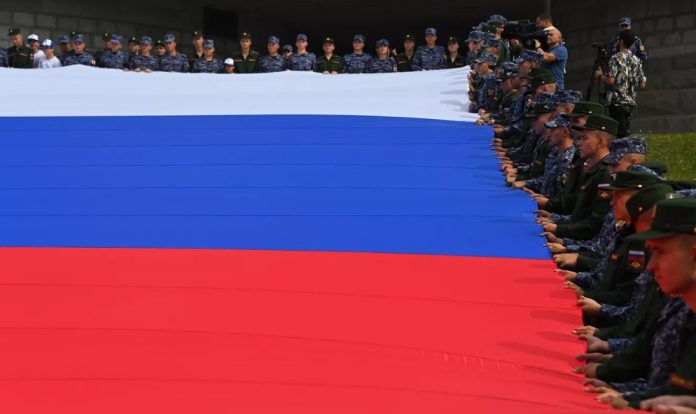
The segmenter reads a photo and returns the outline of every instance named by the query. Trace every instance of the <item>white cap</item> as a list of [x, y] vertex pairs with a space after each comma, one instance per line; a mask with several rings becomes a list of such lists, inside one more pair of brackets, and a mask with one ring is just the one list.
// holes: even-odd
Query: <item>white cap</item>
[[234, 59], [230, 58], [226, 58], [224, 62], [225, 65], [234, 66], [235, 64]]
[[54, 48], [54, 44], [52, 40], [50, 39], [45, 39], [41, 44], [42, 47], [45, 48]]
[[39, 41], [39, 36], [36, 34], [30, 34], [27, 39], [28, 40], [32, 40]]

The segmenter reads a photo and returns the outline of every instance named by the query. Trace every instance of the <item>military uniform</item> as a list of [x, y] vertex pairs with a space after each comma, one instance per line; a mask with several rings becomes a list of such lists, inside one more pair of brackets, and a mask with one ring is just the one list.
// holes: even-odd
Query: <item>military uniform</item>
[[188, 59], [189, 68], [193, 68], [195, 64], [196, 61], [203, 58], [204, 56], [204, 52], [202, 49], [200, 53], [194, 50], [186, 55]]
[[317, 58], [317, 67], [316, 71], [321, 73], [326, 72], [334, 72], [339, 73], [343, 71], [343, 59], [341, 56], [333, 54], [330, 59], [323, 55]]
[[236, 68], [236, 73], [257, 73], [259, 69], [258, 67], [259, 59], [259, 53], [251, 49], [246, 57], [245, 57], [241, 51], [233, 54], [232, 58], [234, 59]]
[[160, 58], [160, 70], [166, 72], [178, 72], [183, 73], [189, 71], [188, 62], [188, 58], [183, 53], [177, 53], [173, 56], [166, 54]]
[[0, 48], [0, 67], [8, 67], [9, 65], [8, 56], [6, 50], [2, 48]]
[[464, 57], [459, 54], [457, 54], [453, 59], [449, 54], [446, 58], [446, 67], [449, 68], [458, 68], [463, 67], [467, 65], [465, 57]]
[[[641, 39], [636, 35], [634, 42], [628, 50], [629, 50], [637, 57], [643, 62], [647, 61], [647, 52]], [[607, 49], [612, 57], [619, 52], [619, 37], [615, 36], [608, 44]]]
[[611, 211], [605, 215], [600, 232], [596, 236], [589, 240], [583, 240], [565, 239], [564, 242], [567, 253], [579, 253], [576, 269], [580, 271], [592, 271], [598, 267], [600, 260], [604, 256], [608, 256], [613, 248], [615, 241], [618, 236], [618, 231], [621, 226], [617, 226], [614, 213], [615, 212]]
[[159, 70], [159, 60], [157, 57], [150, 55], [151, 56], [136, 55], [131, 59], [129, 63], [129, 68], [134, 71], [135, 69], [156, 71]]
[[115, 69], [125, 69], [129, 68], [129, 55], [121, 50], [115, 52], [109, 51], [104, 52], [101, 59], [98, 63], [100, 67], [104, 68]]
[[481, 83], [479, 88], [478, 86], [478, 95], [476, 100], [477, 106], [476, 111], [479, 109], [483, 109], [487, 112], [491, 112], [497, 109], [499, 97], [497, 96], [498, 86], [497, 80], [494, 72], [492, 71], [481, 77]]
[[205, 59], [207, 58], [198, 59], [194, 64], [192, 72], [197, 73], [224, 73], [224, 65], [223, 61], [218, 58], [214, 57], [210, 60]]
[[343, 59], [344, 73], [356, 74], [361, 73], [366, 73], [366, 69], [372, 58], [371, 54], [366, 53], [358, 54], [352, 53], [344, 55]]
[[597, 378], [606, 382], [614, 389], [625, 394], [624, 399], [640, 398], [635, 393], [662, 386], [667, 383], [672, 372], [676, 368], [683, 328], [692, 316], [692, 312], [681, 298], [674, 298], [663, 309], [657, 321], [656, 329], [639, 336], [629, 347], [614, 355], [612, 359], [597, 368]]
[[85, 51], [80, 54], [75, 53], [69, 54], [71, 55], [66, 56], [63, 66], [79, 65], [92, 66], [96, 66], [96, 61], [94, 56], [90, 51]]
[[397, 71], [397, 65], [395, 59], [391, 57], [387, 57], [382, 59], [375, 57], [369, 63], [367, 67], [367, 73], [392, 73]]
[[653, 277], [650, 272], [646, 271], [637, 276], [634, 282], [633, 292], [629, 302], [625, 305], [619, 305], [601, 304], [599, 317], [598, 319], [611, 326], [625, 323], [635, 317], [646, 295], [649, 283]]
[[9, 67], [16, 68], [31, 69], [33, 66], [33, 49], [27, 46], [23, 45], [19, 47], [13, 46], [7, 49], [6, 49], [8, 64]]
[[286, 60], [283, 56], [279, 55], [273, 56], [267, 55], [259, 58], [259, 72], [264, 73], [280, 72], [286, 70]]
[[287, 65], [289, 70], [296, 71], [316, 71], [317, 65], [316, 56], [310, 52], [306, 52], [302, 54], [295, 54], [288, 59]]
[[446, 62], [446, 51], [444, 47], [438, 46], [431, 48], [425, 45], [417, 47], [412, 64], [413, 71], [443, 69], [447, 67]]
[[554, 150], [549, 153], [545, 164], [545, 168], [543, 176], [539, 178], [534, 178], [526, 181], [525, 186], [530, 189], [545, 196], [552, 197], [561, 194], [563, 189], [563, 175], [572, 164], [575, 158], [576, 152], [576, 147], [572, 145], [560, 153]]
[[404, 53], [399, 53], [396, 58], [397, 70], [399, 72], [408, 72], [412, 71], [412, 63], [415, 56], [415, 51], [414, 54], [410, 57]]

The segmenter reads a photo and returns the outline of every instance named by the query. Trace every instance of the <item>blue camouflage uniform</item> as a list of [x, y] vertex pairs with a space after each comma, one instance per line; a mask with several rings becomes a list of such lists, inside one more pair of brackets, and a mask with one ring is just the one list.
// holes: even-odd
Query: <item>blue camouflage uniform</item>
[[352, 53], [344, 55], [343, 72], [351, 74], [367, 73], [368, 64], [369, 65], [373, 58], [370, 54], [365, 53], [359, 54]]
[[193, 73], [224, 73], [224, 65], [223, 61], [218, 58], [214, 57], [209, 61], [204, 58], [199, 59], [194, 62]]
[[307, 52], [303, 54], [295, 54], [290, 57], [287, 62], [287, 68], [292, 71], [316, 71], [317, 65], [315, 53]]
[[62, 66], [81, 65], [92, 66], [96, 66], [95, 56], [90, 52], [86, 51], [81, 54], [72, 53], [64, 58], [65, 60]]
[[[637, 56], [644, 64], [648, 56], [642, 41], [637, 35], [634, 42], [629, 49], [635, 56]], [[608, 42], [607, 48], [611, 56], [615, 55], [618, 51], [619, 41], [619, 37], [617, 36]], [[624, 17], [619, 20], [619, 28], [623, 25], [631, 25], [632, 21], [629, 17]]]
[[259, 58], [259, 72], [264, 73], [280, 72], [286, 70], [286, 60], [283, 56], [279, 55], [273, 56], [267, 55]]
[[579, 272], [576, 276], [576, 284], [586, 290], [591, 289], [593, 290], [598, 288], [600, 284], [613, 252], [616, 246], [620, 233], [625, 229], [626, 225], [624, 222], [620, 222], [615, 225], [617, 234], [615, 238], [608, 243], [606, 250], [601, 253], [602, 257], [599, 263], [593, 271], [589, 272]]
[[0, 48], [0, 67], [8, 67], [9, 65], [8, 55], [5, 49], [4, 48]]
[[129, 55], [121, 50], [114, 52], [110, 50], [106, 50], [102, 55], [99, 64], [100, 67], [111, 69], [124, 69], [129, 68]]
[[563, 192], [563, 175], [571, 166], [575, 157], [576, 149], [574, 144], [560, 153], [553, 149], [549, 154], [546, 160], [544, 174], [542, 177], [530, 179], [525, 182], [526, 187], [536, 192], [549, 197], [558, 195]]
[[144, 70], [148, 69], [152, 71], [156, 71], [159, 70], [159, 58], [152, 56], [135, 55], [130, 59], [129, 68], [133, 70], [137, 69]]
[[625, 394], [644, 391], [665, 385], [676, 368], [680, 351], [680, 347], [682, 336], [682, 331], [692, 314], [691, 310], [681, 298], [675, 298], [666, 304], [661, 313], [657, 323], [658, 327], [653, 338], [645, 338], [641, 340], [652, 340], [652, 349], [648, 379], [637, 378], [629, 382], [620, 383], [609, 382], [610, 387]]
[[612, 210], [604, 216], [602, 227], [600, 231], [595, 237], [590, 240], [578, 240], [568, 239], [564, 240], [567, 252], [572, 253], [576, 253], [583, 251], [601, 254], [605, 252], [612, 240], [615, 240], [618, 235], [614, 212]]
[[165, 55], [160, 58], [160, 67], [161, 71], [168, 72], [180, 72], [184, 73], [189, 71], [188, 57], [186, 55], [177, 52], [174, 56], [169, 55]]
[[387, 57], [382, 59], [375, 57], [368, 63], [366, 73], [392, 73], [397, 71], [397, 67], [395, 59], [391, 57]]
[[446, 52], [444, 46], [436, 46], [433, 48], [423, 45], [417, 48], [414, 55], [414, 59], [412, 65], [414, 71], [445, 69], [446, 67]]
[[649, 271], [645, 271], [638, 276], [634, 281], [635, 286], [630, 300], [628, 304], [624, 306], [619, 306], [607, 304], [601, 304], [599, 319], [611, 326], [622, 324], [632, 319], [636, 314], [645, 297], [648, 285], [653, 276]]
[[478, 90], [478, 94], [476, 103], [476, 107], [473, 112], [477, 112], [479, 109], [483, 109], [487, 112], [491, 112], [497, 103], [497, 98], [498, 84], [495, 72], [491, 71], [482, 77], [480, 86]]

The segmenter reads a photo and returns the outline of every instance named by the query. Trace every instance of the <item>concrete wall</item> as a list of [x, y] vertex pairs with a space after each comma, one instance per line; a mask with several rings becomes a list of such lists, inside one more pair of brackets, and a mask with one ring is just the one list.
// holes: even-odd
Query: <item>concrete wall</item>
[[611, 2], [591, 0], [581, 2], [553, 1], [552, 8], [555, 24], [564, 34], [569, 52], [568, 87], [585, 91], [596, 53], [589, 44], [599, 41], [605, 41], [616, 35], [619, 17], [632, 16], [634, 30], [644, 42], [649, 55], [648, 60], [644, 67], [648, 81], [647, 89], [639, 93], [638, 107], [633, 130], [663, 132], [696, 131], [696, 0], [615, 0]]

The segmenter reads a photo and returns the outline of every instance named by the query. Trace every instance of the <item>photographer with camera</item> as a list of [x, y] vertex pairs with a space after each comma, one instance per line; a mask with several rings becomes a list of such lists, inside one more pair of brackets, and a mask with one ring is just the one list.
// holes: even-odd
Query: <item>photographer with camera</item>
[[568, 58], [568, 52], [566, 48], [562, 43], [562, 33], [556, 28], [545, 29], [547, 39], [547, 43], [549, 48], [547, 53], [539, 44], [539, 47], [535, 50], [543, 56], [542, 68], [548, 69], [553, 75], [555, 79], [559, 90], [564, 90], [566, 66]]
[[601, 67], [596, 70], [595, 77], [606, 84], [609, 88], [606, 99], [606, 104], [609, 115], [618, 122], [618, 138], [630, 136], [630, 121], [637, 105], [636, 98], [638, 88], [645, 88], [646, 79], [642, 67], [642, 61], [630, 51], [636, 37], [632, 30], [624, 30], [619, 35], [618, 51], [609, 61], [606, 75]]

